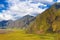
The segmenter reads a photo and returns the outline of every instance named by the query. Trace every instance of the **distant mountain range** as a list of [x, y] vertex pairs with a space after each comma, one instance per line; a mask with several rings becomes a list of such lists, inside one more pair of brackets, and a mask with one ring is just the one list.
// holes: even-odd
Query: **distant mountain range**
[[6, 26], [8, 21], [6, 20], [2, 20], [4, 21], [0, 21], [0, 28], [2, 28], [2, 29], [6, 27], [4, 26]]
[[36, 18], [33, 16], [27, 15], [15, 21], [8, 24], [7, 28], [21, 28], [24, 29], [22, 28], [27, 28], [30, 23], [31, 22]]
[[4, 29], [5, 28], [23, 28], [21, 29], [28, 27], [28, 26], [30, 23], [31, 22], [35, 19], [35, 17], [30, 15], [27, 15], [15, 21], [10, 20], [6, 20], [0, 21], [0, 28]]
[[36, 17], [36, 19], [28, 26], [31, 26], [27, 29], [27, 33], [37, 33], [38, 34], [48, 32], [55, 32], [59, 33], [60, 31], [60, 3], [56, 3], [53, 5], [48, 9]]

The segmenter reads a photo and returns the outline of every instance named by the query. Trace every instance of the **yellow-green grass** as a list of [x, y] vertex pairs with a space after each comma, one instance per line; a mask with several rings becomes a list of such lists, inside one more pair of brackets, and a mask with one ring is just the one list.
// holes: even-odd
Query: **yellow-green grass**
[[51, 33], [45, 34], [38, 35], [36, 34], [26, 34], [24, 30], [20, 30], [14, 29], [16, 30], [5, 30], [6, 32], [5, 33], [1, 33], [0, 36], [0, 40], [59, 40], [58, 35], [59, 34], [49, 34]]

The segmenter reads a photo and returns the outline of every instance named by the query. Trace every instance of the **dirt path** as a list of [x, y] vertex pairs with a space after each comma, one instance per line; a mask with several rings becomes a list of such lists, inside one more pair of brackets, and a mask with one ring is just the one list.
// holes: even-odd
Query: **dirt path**
[[8, 33], [13, 31], [13, 30], [1, 29], [0, 30], [0, 34], [3, 34]]

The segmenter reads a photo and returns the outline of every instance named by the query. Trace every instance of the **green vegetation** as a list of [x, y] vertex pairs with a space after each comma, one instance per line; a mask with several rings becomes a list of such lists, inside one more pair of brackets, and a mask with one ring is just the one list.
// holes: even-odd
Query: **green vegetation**
[[[57, 40], [58, 39], [58, 35], [56, 34], [51, 34], [49, 33], [37, 35], [38, 34], [26, 34], [24, 30], [20, 30], [19, 28], [19, 30], [15, 29], [13, 30], [8, 30], [10, 31], [5, 30], [8, 32], [1, 34], [0, 35], [0, 40]], [[60, 35], [60, 34], [59, 33], [59, 35]]]

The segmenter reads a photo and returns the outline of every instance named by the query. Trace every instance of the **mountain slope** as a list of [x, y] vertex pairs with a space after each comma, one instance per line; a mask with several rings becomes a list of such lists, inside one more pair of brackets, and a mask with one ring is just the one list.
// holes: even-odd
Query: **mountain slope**
[[0, 21], [0, 28], [6, 28], [3, 26], [6, 26], [6, 23], [9, 21], [2, 20], [4, 21]]
[[60, 3], [55, 3], [55, 4], [51, 6], [52, 7], [48, 9], [39, 15], [38, 15], [34, 21], [34, 22], [29, 25], [30, 26], [27, 30], [28, 33], [37, 33], [38, 34], [48, 32], [60, 32]]
[[10, 21], [11, 23], [11, 20], [4, 20], [0, 21], [0, 27], [1, 29], [5, 29], [8, 24], [6, 24]]
[[30, 23], [31, 22], [35, 19], [35, 17], [28, 15], [25, 16], [15, 21], [8, 24], [7, 28], [26, 28]]

